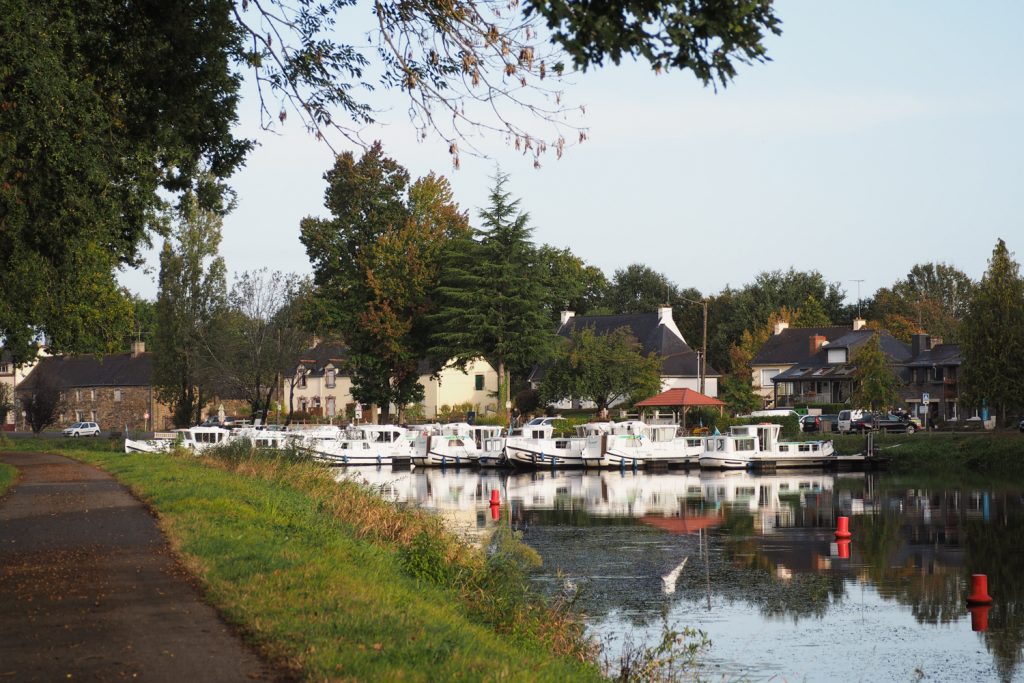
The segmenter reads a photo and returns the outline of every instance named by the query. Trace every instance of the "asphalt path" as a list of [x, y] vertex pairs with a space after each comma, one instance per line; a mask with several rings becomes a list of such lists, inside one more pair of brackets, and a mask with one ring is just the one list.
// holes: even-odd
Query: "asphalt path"
[[236, 634], [202, 598], [188, 574], [176, 560], [150, 511], [110, 476], [97, 469], [57, 455], [25, 453], [0, 453], [0, 461], [17, 467], [21, 474], [15, 486], [0, 501], [0, 681], [85, 681], [128, 680], [173, 682], [287, 680], [293, 676], [265, 661]]

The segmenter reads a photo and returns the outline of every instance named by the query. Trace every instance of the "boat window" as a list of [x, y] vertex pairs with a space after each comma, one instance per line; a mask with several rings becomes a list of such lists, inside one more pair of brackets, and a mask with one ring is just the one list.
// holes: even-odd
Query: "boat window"
[[737, 487], [735, 490], [735, 494], [737, 498], [746, 497], [752, 497], [755, 493], [755, 487]]
[[779, 490], [782, 491], [788, 491], [789, 489], [789, 484], [787, 483], [781, 483], [779, 486]]
[[751, 451], [755, 450], [754, 443], [754, 439], [745, 438], [743, 439], [735, 439], [735, 451]]
[[465, 445], [465, 444], [462, 439], [451, 439], [449, 443], [450, 443], [451, 446], [457, 447], [461, 447]]
[[779, 447], [779, 451], [782, 452], [788, 452], [789, 448], [787, 445], [780, 445]]
[[802, 452], [809, 452], [811, 449], [809, 445], [804, 444], [800, 444], [799, 447], [799, 451]]
[[341, 450], [348, 450], [350, 445], [348, 442], [342, 442], [340, 446]]
[[702, 490], [700, 486], [689, 486], [687, 490], [688, 495], [689, 494], [700, 494]]
[[561, 440], [555, 442], [555, 449], [569, 449], [569, 440]]

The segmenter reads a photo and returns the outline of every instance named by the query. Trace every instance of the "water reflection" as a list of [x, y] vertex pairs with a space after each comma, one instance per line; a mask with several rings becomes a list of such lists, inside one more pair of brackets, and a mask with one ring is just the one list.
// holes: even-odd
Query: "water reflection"
[[[513, 524], [546, 561], [537, 583], [551, 591], [565, 590], [566, 577], [582, 589], [580, 601], [596, 633], [655, 637], [663, 619], [707, 629], [713, 641], [714, 675], [819, 680], [830, 678], [872, 680], [913, 677], [917, 670], [936, 680], [1024, 679], [1019, 670], [1024, 637], [1024, 503], [1019, 487], [976, 489], [874, 475], [803, 472], [756, 476], [743, 472], [592, 473], [572, 472], [504, 473], [472, 470], [395, 472], [385, 469], [358, 472], [389, 498], [434, 509], [472, 538], [483, 534], [493, 523]], [[987, 573], [993, 606], [972, 614], [965, 605], [970, 573]], [[853, 540], [848, 546], [836, 543], [833, 534], [839, 514], [849, 516]], [[835, 657], [836, 643], [853, 643], [858, 664], [852, 670], [847, 657]], [[492, 488], [501, 492], [502, 519], [491, 519], [488, 505]]]

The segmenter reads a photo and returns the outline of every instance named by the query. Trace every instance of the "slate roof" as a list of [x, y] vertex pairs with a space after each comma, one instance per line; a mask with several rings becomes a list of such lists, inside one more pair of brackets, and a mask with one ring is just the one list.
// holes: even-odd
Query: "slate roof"
[[774, 334], [765, 342], [751, 361], [751, 365], [794, 364], [810, 360], [810, 351], [809, 341], [811, 337], [817, 335], [825, 337], [830, 343], [842, 337], [852, 329], [848, 326], [825, 326], [821, 327], [801, 327], [787, 328], [778, 334]]
[[962, 363], [962, 357], [959, 345], [955, 344], [940, 344], [931, 349], [923, 351], [916, 356], [909, 359], [906, 364], [909, 367], [958, 366]]
[[141, 353], [134, 357], [129, 352], [120, 354], [108, 354], [101, 357], [90, 355], [54, 356], [41, 358], [18, 388], [32, 389], [42, 375], [52, 379], [59, 389], [88, 387], [151, 386], [153, 371], [153, 353]]
[[[772, 382], [802, 379], [846, 379], [852, 376], [854, 367], [850, 361], [857, 350], [867, 342], [876, 331], [868, 329], [854, 331], [846, 328], [846, 333], [823, 347], [815, 354], [772, 378]], [[905, 366], [911, 355], [910, 347], [891, 336], [888, 332], [882, 331], [880, 339], [882, 351], [899, 366]], [[848, 361], [844, 363], [828, 363], [827, 355], [828, 349], [846, 348]]]
[[[667, 326], [661, 323], [658, 312], [646, 313], [584, 316], [572, 316], [558, 330], [559, 336], [568, 338], [573, 333], [591, 327], [597, 335], [604, 335], [622, 327], [628, 327], [641, 346], [641, 354], [648, 355], [653, 352], [662, 358], [662, 376], [691, 377], [699, 377], [699, 355], [679, 336]], [[543, 365], [533, 368], [528, 381], [537, 382], [543, 380], [549, 365]], [[719, 377], [720, 373], [709, 364], [706, 368], [706, 377]]]

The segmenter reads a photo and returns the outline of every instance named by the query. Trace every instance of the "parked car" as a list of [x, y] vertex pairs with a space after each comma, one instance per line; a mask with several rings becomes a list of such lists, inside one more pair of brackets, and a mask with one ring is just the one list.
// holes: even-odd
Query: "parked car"
[[806, 415], [801, 417], [799, 421], [800, 431], [805, 432], [817, 432], [821, 430], [821, 417], [817, 415]]
[[836, 426], [837, 431], [841, 433], [847, 433], [854, 431], [853, 422], [862, 418], [866, 414], [861, 410], [842, 410], [838, 415]]
[[1019, 430], [1020, 432], [1024, 432], [1024, 419], [1022, 419], [1019, 424]]
[[101, 431], [97, 423], [93, 422], [76, 422], [66, 428], [62, 431], [63, 436], [68, 437], [72, 437], [89, 436], [98, 437]]
[[851, 430], [862, 433], [872, 431], [913, 434], [918, 429], [916, 425], [904, 416], [889, 414], [865, 414], [860, 419], [852, 421]]
[[819, 431], [826, 432], [837, 432], [838, 428], [839, 416], [836, 414], [823, 414], [820, 416]]

